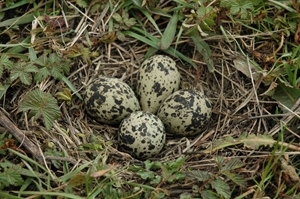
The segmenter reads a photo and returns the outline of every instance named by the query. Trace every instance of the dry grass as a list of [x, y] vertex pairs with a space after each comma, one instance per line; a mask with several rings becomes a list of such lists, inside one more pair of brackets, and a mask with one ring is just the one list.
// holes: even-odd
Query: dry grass
[[[245, 167], [239, 171], [250, 183], [248, 188], [237, 191], [236, 195], [244, 194], [251, 195], [256, 191], [255, 183], [250, 179], [259, 179], [264, 166], [270, 157], [271, 149], [267, 147], [260, 150], [252, 150], [239, 145], [225, 148], [212, 154], [204, 154], [203, 150], [209, 148], [213, 140], [229, 137], [240, 137], [243, 133], [250, 134], [260, 134], [269, 133], [277, 140], [277, 133], [281, 131], [280, 120], [282, 115], [277, 116], [272, 114], [279, 104], [263, 94], [269, 88], [263, 84], [263, 75], [257, 80], [247, 77], [234, 67], [234, 60], [243, 55], [237, 45], [241, 45], [245, 52], [258, 46], [255, 39], [258, 35], [240, 35], [241, 30], [229, 26], [225, 27], [233, 34], [229, 43], [223, 35], [204, 38], [213, 50], [212, 56], [215, 66], [214, 73], [209, 73], [200, 53], [195, 48], [191, 40], [187, 39], [177, 45], [177, 50], [189, 57], [197, 64], [198, 70], [176, 59], [181, 75], [181, 87], [198, 89], [204, 92], [213, 103], [213, 114], [210, 122], [203, 134], [194, 137], [182, 138], [168, 136], [165, 146], [159, 155], [151, 159], [165, 162], [175, 160], [183, 155], [188, 158], [182, 171], [193, 170], [201, 170], [214, 171], [217, 166], [213, 159], [214, 155], [221, 155], [229, 159], [238, 158], [245, 162]], [[52, 155], [45, 155], [45, 162], [51, 167], [51, 160], [65, 161], [74, 166], [96, 158], [97, 152], [79, 146], [92, 142], [97, 143], [104, 148], [101, 152], [107, 164], [115, 164], [122, 172], [118, 174], [126, 181], [144, 182], [134, 174], [126, 169], [131, 165], [141, 165], [142, 162], [133, 158], [129, 155], [118, 150], [117, 139], [118, 127], [101, 124], [94, 121], [86, 114], [83, 102], [73, 95], [72, 105], [68, 106], [63, 102], [61, 102], [62, 117], [55, 122], [53, 128], [48, 131], [39, 124], [17, 113], [17, 99], [21, 99], [25, 93], [20, 91], [33, 89], [20, 86], [12, 89], [3, 102], [3, 106], [11, 118], [26, 135], [31, 140], [43, 151], [54, 148], [65, 153], [65, 157], [56, 157]], [[149, 47], [131, 38], [127, 38], [126, 42], [98, 43], [92, 46], [92, 51], [100, 53], [96, 58], [92, 58], [90, 64], [80, 59], [72, 63], [72, 71], [68, 78], [83, 96], [85, 86], [101, 75], [120, 78], [130, 85], [134, 90], [137, 71], [142, 62]], [[62, 54], [76, 43], [86, 43], [84, 30], [88, 31], [92, 41], [103, 37], [107, 31], [107, 25], [111, 16], [106, 8], [96, 19], [81, 13], [79, 22], [66, 25], [77, 31], [73, 38], [64, 46], [58, 45], [56, 41], [57, 37], [50, 38], [45, 42], [60, 54]], [[192, 186], [200, 182], [188, 180], [180, 184], [164, 184], [160, 187], [170, 190], [171, 196], [175, 198], [184, 191], [192, 191]], [[35, 87], [55, 93], [66, 87], [63, 83], [47, 79]], [[299, 140], [296, 130], [291, 127], [284, 135], [287, 139], [283, 141]], [[293, 109], [287, 116], [295, 115], [299, 118], [298, 109]], [[299, 151], [285, 152], [285, 154], [300, 155]], [[152, 32], [150, 23], [145, 21], [145, 27], [149, 27], [148, 31]], [[267, 41], [270, 37], [270, 32], [263, 35]], [[256, 59], [250, 54], [249, 59]], [[10, 159], [10, 155], [4, 157]]]

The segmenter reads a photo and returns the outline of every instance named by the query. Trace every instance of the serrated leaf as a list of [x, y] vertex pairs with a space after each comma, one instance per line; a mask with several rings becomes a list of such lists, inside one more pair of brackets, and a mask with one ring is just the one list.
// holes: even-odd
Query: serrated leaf
[[63, 70], [59, 67], [51, 67], [50, 72], [50, 73], [55, 79], [60, 80], [61, 80], [63, 76], [62, 71]]
[[162, 163], [157, 161], [153, 161], [147, 160], [144, 162], [146, 170], [155, 169], [159, 169], [161, 167]]
[[197, 180], [202, 182], [206, 181], [211, 178], [211, 177], [210, 173], [206, 171], [197, 170], [193, 170], [189, 172], [188, 175], [189, 177], [197, 179]]
[[125, 35], [121, 32], [119, 31], [117, 31], [116, 34], [117, 39], [121, 41], [125, 41], [126, 39]]
[[216, 162], [220, 170], [222, 168], [225, 163], [225, 158], [222, 156], [215, 156], [214, 159]]
[[247, 184], [246, 180], [240, 175], [235, 173], [229, 172], [223, 172], [224, 175], [229, 179], [239, 186], [241, 187], [245, 187]]
[[32, 62], [36, 60], [37, 60], [37, 56], [35, 51], [33, 47], [31, 47], [28, 49], [29, 53], [29, 58], [31, 62], [32, 60]]
[[261, 146], [267, 146], [272, 147], [276, 141], [268, 134], [257, 134], [259, 135], [249, 134], [245, 139], [241, 139], [241, 142], [244, 143], [245, 147], [256, 150]]
[[6, 83], [2, 85], [0, 86], [2, 86], [0, 90], [0, 99], [2, 99], [2, 98], [6, 93], [11, 84], [11, 82], [7, 82], [9, 83]]
[[15, 81], [18, 77], [20, 79], [23, 84], [30, 85], [32, 81], [32, 74], [30, 73], [35, 73], [39, 72], [39, 69], [35, 66], [31, 64], [24, 63], [20, 63], [11, 69], [10, 74], [10, 79], [11, 81]]
[[232, 159], [224, 165], [223, 166], [221, 170], [221, 172], [226, 171], [231, 171], [242, 167], [243, 165], [244, 167], [244, 163], [239, 159], [235, 158], [236, 159]]
[[136, 174], [140, 176], [141, 178], [145, 180], [149, 179], [153, 179], [154, 177], [154, 173], [151, 171], [138, 171]]
[[40, 90], [36, 89], [28, 93], [24, 98], [20, 104], [19, 109], [19, 111], [24, 111], [22, 112], [30, 111], [30, 115], [31, 113], [35, 119], [42, 117], [43, 120], [45, 125], [48, 130], [52, 127], [54, 120], [58, 119], [59, 118], [61, 113], [59, 108], [57, 104], [57, 100], [51, 95]]
[[222, 180], [218, 178], [214, 180], [210, 183], [213, 189], [215, 189], [220, 196], [222, 196], [222, 198], [229, 199], [231, 196], [230, 186], [223, 180]]
[[50, 76], [50, 71], [45, 67], [44, 67], [40, 69], [38, 74], [37, 72], [34, 77], [34, 80], [37, 82], [41, 82], [41, 81], [49, 76]]
[[0, 58], [0, 66], [3, 66], [9, 69], [11, 69], [13, 66], [13, 62], [9, 60], [9, 58], [6, 54], [2, 54]]
[[248, 148], [257, 150], [260, 146], [267, 146], [272, 147], [276, 141], [269, 135], [267, 134], [261, 134], [257, 135], [251, 134], [247, 136], [244, 134], [243, 134], [239, 136], [241, 137], [235, 138], [230, 137], [232, 136], [227, 136], [224, 140], [224, 138], [213, 141], [211, 148], [209, 148], [203, 151], [205, 153], [211, 153], [216, 151], [227, 147], [232, 146], [239, 144], [244, 144], [244, 146]]
[[230, 136], [226, 136], [226, 137], [221, 139], [217, 139], [213, 141], [211, 147], [210, 147], [202, 152], [207, 153], [212, 153], [220, 149], [224, 148], [238, 144], [239, 144], [243, 143], [239, 141], [240, 140], [234, 139], [234, 138]]
[[113, 19], [120, 23], [121, 21], [122, 23], [122, 18], [120, 14], [116, 13], [115, 12], [112, 16]]
[[179, 16], [178, 12], [175, 12], [171, 18], [162, 36], [161, 41], [160, 47], [163, 51], [164, 50], [168, 49], [171, 44], [173, 40], [177, 29], [177, 25]]
[[202, 198], [205, 199], [219, 199], [219, 197], [217, 197], [217, 196], [213, 191], [209, 190], [202, 190], [200, 193]]
[[137, 23], [135, 18], [130, 18], [125, 20], [124, 21], [125, 25], [129, 28], [133, 26]]
[[16, 186], [22, 185], [24, 183], [23, 179], [20, 174], [20, 170], [23, 169], [18, 165], [13, 165], [4, 170], [4, 172], [0, 173], [0, 184], [4, 185], [4, 187], [11, 186], [11, 185]]

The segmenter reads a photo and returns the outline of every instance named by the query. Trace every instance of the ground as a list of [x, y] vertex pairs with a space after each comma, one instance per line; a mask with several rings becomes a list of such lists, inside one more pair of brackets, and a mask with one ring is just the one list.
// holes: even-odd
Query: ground
[[[1, 130], [0, 135], [0, 198], [295, 198], [299, 197], [299, 162], [297, 156], [300, 150], [298, 133], [299, 113], [298, 59], [299, 55], [299, 1], [255, 1], [223, 0], [215, 1], [68, 1], [26, 2], [0, 1], [4, 13], [0, 23], [1, 100], [2, 106], [0, 117]], [[157, 156], [144, 160], [139, 160], [120, 150], [117, 139], [119, 125], [108, 125], [97, 122], [86, 113], [83, 101], [86, 86], [101, 75], [119, 78], [135, 90], [137, 71], [144, 60], [155, 54], [168, 55], [175, 60], [181, 76], [181, 88], [195, 89], [204, 92], [212, 104], [212, 116], [202, 134], [189, 137], [168, 136], [164, 148]]]

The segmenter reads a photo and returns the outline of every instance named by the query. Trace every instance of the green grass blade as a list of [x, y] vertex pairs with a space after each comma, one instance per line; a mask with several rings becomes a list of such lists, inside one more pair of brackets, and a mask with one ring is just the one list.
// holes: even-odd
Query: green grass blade
[[149, 45], [150, 46], [155, 47], [153, 48], [159, 49], [159, 41], [156, 37], [157, 41], [156, 39], [157, 42], [156, 42], [145, 37], [134, 32], [130, 31], [122, 31], [123, 34], [134, 38], [144, 43]]
[[[130, 31], [123, 31], [122, 33], [125, 35], [130, 36], [136, 39], [145, 43], [154, 48], [159, 49], [160, 47], [159, 45], [160, 41], [159, 39], [144, 31], [133, 27], [132, 29], [136, 30], [136, 31], [146, 35], [146, 37], [140, 35], [134, 32]], [[162, 51], [167, 53], [172, 56], [174, 56], [188, 63], [194, 67], [195, 68], [197, 68], [197, 65], [191, 61], [191, 59], [187, 57], [175, 49], [171, 47], [170, 47], [167, 49]], [[147, 37], [149, 38], [146, 38]]]
[[25, 192], [20, 192], [21, 195], [28, 195], [45, 196], [60, 196], [64, 198], [80, 199], [84, 199], [83, 197], [77, 196], [73, 194], [67, 193], [56, 192], [46, 191], [23, 191]]
[[152, 24], [160, 35], [162, 35], [162, 34], [159, 27], [158, 26], [155, 21], [149, 13], [149, 12], [144, 9], [140, 9], [140, 10], [145, 16]]
[[75, 93], [76, 96], [81, 100], [83, 100], [82, 96], [79, 94], [77, 90], [71, 82], [64, 76], [62, 77], [62, 81], [64, 81], [71, 90], [74, 94]]
[[195, 36], [191, 36], [191, 38], [193, 41], [197, 49], [202, 55], [207, 65], [209, 71], [212, 72], [214, 71], [214, 64], [212, 59], [211, 58], [211, 50], [207, 43], [203, 40], [201, 38], [199, 35], [193, 35]]
[[1, 12], [16, 8], [18, 8], [19, 7], [27, 4], [27, 5], [31, 4], [27, 1], [29, 0], [22, 0], [24, 1], [20, 1], [16, 2], [9, 6], [2, 9], [1, 8]]
[[175, 12], [173, 16], [171, 18], [165, 30], [161, 39], [161, 44], [160, 48], [163, 50], [165, 50], [169, 48], [173, 40], [177, 29], [177, 25], [179, 16], [178, 12]]
[[[169, 55], [177, 57], [177, 58], [182, 60], [188, 63], [194, 67], [195, 68], [197, 68], [197, 65], [191, 61], [191, 59], [187, 57], [175, 49], [171, 47], [170, 47], [166, 50], [161, 50], [164, 52], [168, 53]], [[149, 43], [145, 43], [155, 48], [159, 49], [159, 46], [160, 40], [154, 36], [149, 33], [145, 32], [139, 28], [133, 27], [132, 29], [141, 34], [143, 34], [150, 39], [151, 42]], [[136, 38], [137, 39], [139, 40], [140, 39]], [[153, 44], [155, 45], [150, 45]]]
[[0, 192], [0, 198], [13, 199], [20, 199], [20, 197], [11, 195], [11, 194], [4, 192]]
[[32, 13], [21, 17], [17, 17], [3, 21], [4, 22], [0, 22], [0, 27], [5, 27], [13, 25], [11, 24], [17, 25], [31, 23], [34, 19], [34, 14]]

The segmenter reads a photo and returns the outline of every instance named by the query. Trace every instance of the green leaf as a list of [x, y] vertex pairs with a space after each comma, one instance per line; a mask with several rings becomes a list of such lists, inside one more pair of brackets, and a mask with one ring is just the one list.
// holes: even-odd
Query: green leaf
[[145, 180], [149, 179], [153, 179], [154, 177], [154, 172], [150, 171], [138, 171], [136, 174], [140, 176], [141, 178]]
[[215, 189], [220, 196], [222, 196], [222, 198], [229, 199], [231, 196], [230, 186], [223, 180], [218, 178], [214, 180], [210, 183], [213, 189]]
[[259, 134], [257, 135], [251, 134], [244, 138], [240, 139], [241, 142], [244, 143], [245, 147], [256, 150], [261, 146], [267, 146], [272, 147], [276, 141], [273, 139], [271, 135], [267, 134]]
[[75, 93], [76, 96], [81, 100], [83, 100], [82, 96], [81, 96], [73, 84], [64, 76], [62, 77], [62, 81], [64, 81], [71, 90], [74, 94]]
[[116, 13], [115, 12], [112, 16], [112, 18], [116, 21], [120, 23], [121, 21], [122, 23], [122, 18], [120, 14]]
[[88, 3], [84, 0], [76, 0], [76, 4], [80, 7], [82, 8], [86, 8], [88, 5]]
[[231, 171], [242, 167], [243, 165], [244, 167], [244, 163], [239, 159], [235, 158], [236, 159], [232, 159], [224, 165], [223, 166], [221, 170], [221, 172], [226, 171]]
[[[256, 135], [252, 134], [248, 135], [243, 134], [239, 136], [241, 137], [235, 138], [228, 136], [224, 139], [225, 138], [214, 140], [211, 147], [201, 152], [206, 153], [211, 153], [223, 148], [240, 144], [244, 144], [245, 147], [256, 150], [261, 146], [267, 146], [272, 147], [276, 141], [268, 134], [262, 134]], [[288, 145], [289, 144], [283, 143], [280, 144], [284, 145]]]
[[3, 67], [10, 69], [13, 67], [13, 62], [9, 60], [9, 56], [5, 55], [7, 54], [2, 54], [2, 56], [0, 58], [0, 66]]
[[234, 15], [238, 15], [238, 13], [241, 17], [241, 19], [246, 19], [251, 12], [252, 11], [254, 10], [254, 6], [252, 2], [248, 0], [221, 0], [220, 5], [222, 7], [229, 8], [230, 10], [230, 14]]
[[40, 82], [49, 76], [50, 76], [50, 71], [45, 67], [44, 67], [40, 69], [38, 74], [37, 72], [34, 77], [34, 79], [36, 82]]
[[[34, 19], [34, 13], [29, 13], [31, 14], [26, 14], [25, 16], [17, 17], [0, 22], [0, 27], [2, 27], [11, 26], [12, 24], [17, 25], [31, 23]], [[29, 46], [31, 45], [29, 44], [28, 44]]]
[[58, 100], [61, 100], [66, 101], [67, 105], [69, 105], [70, 107], [72, 98], [71, 90], [67, 88], [63, 88], [62, 91], [56, 93], [55, 96]]
[[132, 18], [124, 20], [125, 25], [129, 28], [133, 26], [137, 23], [135, 19], [136, 18]]
[[29, 50], [29, 58], [31, 62], [32, 60], [32, 62], [36, 60], [37, 60], [37, 56], [35, 51], [33, 47], [31, 47], [27, 50]]
[[9, 82], [2, 85], [1, 84], [0, 95], [0, 99], [2, 99], [2, 97], [6, 94], [6, 90], [7, 91], [11, 84], [10, 80]]
[[246, 178], [244, 178], [238, 174], [237, 174], [230, 172], [224, 172], [223, 174], [229, 179], [239, 186], [242, 187], [246, 187], [247, 183], [245, 179]]
[[[287, 86], [284, 84], [280, 82], [279, 82], [277, 87], [276, 88], [275, 92], [272, 96], [272, 98], [278, 101], [284, 105], [289, 108], [293, 108], [292, 107], [300, 97], [300, 89], [295, 88]], [[289, 111], [287, 110], [286, 110], [283, 106], [282, 109], [285, 112]]]
[[193, 41], [198, 51], [199, 52], [201, 53], [203, 57], [205, 62], [207, 65], [209, 72], [213, 72], [214, 70], [214, 63], [213, 63], [211, 50], [207, 43], [198, 35], [196, 34], [194, 34], [191, 38]]
[[17, 186], [22, 185], [24, 181], [23, 180], [20, 174], [22, 167], [18, 165], [11, 165], [10, 167], [6, 168], [4, 168], [4, 172], [0, 173], [0, 187], [3, 186], [5, 187], [13, 185], [13, 186]]
[[146, 170], [155, 169], [159, 169], [161, 167], [162, 163], [157, 161], [153, 161], [147, 160], [144, 162]]
[[219, 169], [221, 170], [221, 169], [225, 163], [225, 158], [223, 156], [217, 155], [219, 156], [215, 156], [214, 159], [215, 160], [217, 164]]
[[197, 180], [202, 182], [206, 181], [211, 178], [211, 176], [209, 172], [205, 171], [195, 170], [193, 170], [189, 172], [188, 175], [189, 177], [197, 179]]
[[[136, 30], [142, 34], [146, 34], [146, 36], [143, 36], [131, 31], [122, 31], [123, 34], [134, 38], [156, 49], [160, 49], [159, 43], [160, 43], [159, 39], [155, 37], [148, 33], [146, 33], [139, 29], [135, 27], [132, 27], [132, 29]], [[175, 49], [171, 47], [170, 46], [167, 50], [163, 50], [163, 52], [182, 60], [186, 62], [195, 68], [197, 68], [197, 65], [193, 62], [192, 62], [190, 58], [186, 57], [186, 56]], [[147, 37], [148, 37], [151, 39], [145, 38]]]
[[219, 197], [217, 197], [217, 196], [213, 191], [209, 190], [202, 190], [200, 193], [202, 198], [205, 199], [219, 199]]
[[184, 164], [186, 159], [184, 157], [180, 157], [174, 161], [168, 162], [161, 165], [162, 174], [164, 181], [171, 182], [182, 179], [184, 179], [186, 175], [183, 173], [179, 171]]
[[15, 81], [18, 77], [22, 83], [28, 85], [30, 85], [32, 81], [32, 74], [30, 73], [35, 73], [39, 72], [38, 68], [35, 66], [31, 64], [27, 64], [27, 63], [22, 62], [20, 63], [19, 63], [14, 67], [11, 69], [10, 74], [10, 79], [11, 81]]
[[2, 77], [3, 72], [5, 68], [10, 69], [13, 67], [13, 62], [9, 60], [9, 58], [6, 54], [2, 54], [2, 56], [0, 58], [0, 77]]
[[48, 130], [52, 127], [54, 120], [58, 119], [59, 118], [61, 113], [59, 108], [57, 104], [57, 100], [51, 95], [40, 90], [37, 89], [30, 92], [26, 95], [25, 96], [21, 103], [19, 107], [19, 111], [23, 111], [24, 112], [29, 111], [29, 114], [33, 116], [36, 119], [42, 117], [43, 120], [45, 125]]
[[168, 49], [171, 44], [173, 40], [177, 29], [177, 25], [179, 16], [178, 12], [175, 12], [171, 19], [170, 20], [165, 30], [161, 39], [160, 49], [164, 50]]

